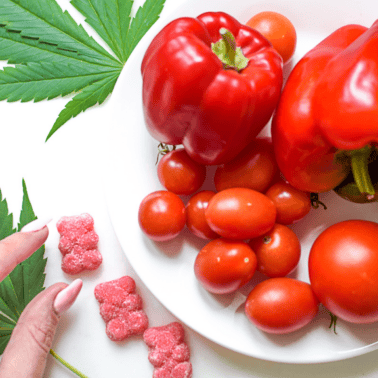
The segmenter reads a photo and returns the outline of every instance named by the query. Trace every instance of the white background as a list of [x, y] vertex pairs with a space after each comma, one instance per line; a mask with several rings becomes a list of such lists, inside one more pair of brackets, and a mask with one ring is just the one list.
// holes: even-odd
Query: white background
[[[53, 349], [65, 359], [91, 378], [114, 377], [143, 378], [152, 377], [152, 368], [147, 359], [147, 348], [139, 337], [120, 343], [111, 342], [105, 334], [105, 325], [99, 314], [99, 308], [93, 294], [95, 285], [127, 274], [135, 279], [152, 326], [167, 324], [175, 319], [162, 305], [158, 303], [139, 279], [128, 262], [115, 236], [107, 211], [104, 190], [103, 170], [108, 169], [106, 136], [110, 118], [111, 96], [103, 105], [91, 109], [65, 124], [46, 144], [45, 139], [59, 113], [68, 101], [69, 97], [36, 103], [0, 103], [1, 124], [0, 165], [0, 188], [17, 222], [22, 200], [22, 178], [25, 178], [31, 201], [38, 217], [53, 217], [50, 227], [50, 235], [46, 245], [47, 268], [45, 286], [59, 281], [72, 282], [74, 278], [63, 273], [60, 267], [62, 257], [57, 247], [59, 238], [54, 224], [62, 215], [73, 215], [89, 212], [95, 218], [95, 226], [100, 238], [99, 247], [105, 260], [99, 270], [81, 275], [84, 286], [76, 304], [61, 318]], [[187, 339], [192, 352], [191, 360], [196, 378], [229, 377], [241, 378], [248, 377], [378, 377], [377, 352], [338, 362], [314, 365], [295, 365], [274, 363], [255, 359], [232, 352], [209, 341], [186, 327]], [[75, 376], [49, 356], [45, 377], [66, 378]], [[79, 23], [84, 18], [65, 0], [58, 0], [59, 4], [70, 12]], [[163, 13], [170, 12], [185, 0], [167, 0]], [[140, 0], [135, 5], [142, 4]], [[91, 34], [91, 29], [85, 25]]]

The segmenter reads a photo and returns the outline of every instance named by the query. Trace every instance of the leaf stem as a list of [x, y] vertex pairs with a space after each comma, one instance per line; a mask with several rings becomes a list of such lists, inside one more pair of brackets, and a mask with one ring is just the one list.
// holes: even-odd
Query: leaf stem
[[50, 354], [55, 358], [62, 364], [78, 376], [82, 378], [89, 378], [78, 370], [63, 359], [55, 352], [51, 349], [50, 350]]

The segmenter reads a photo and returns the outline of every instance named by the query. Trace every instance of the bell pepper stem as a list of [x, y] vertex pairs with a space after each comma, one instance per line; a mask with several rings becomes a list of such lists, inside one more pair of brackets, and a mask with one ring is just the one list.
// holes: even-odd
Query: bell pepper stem
[[214, 52], [222, 63], [225, 69], [233, 69], [239, 72], [248, 66], [249, 59], [245, 57], [240, 47], [236, 46], [236, 40], [234, 36], [230, 31], [223, 27], [219, 29], [221, 39], [215, 43], [212, 43], [211, 47], [213, 52]]
[[356, 184], [358, 188], [361, 193], [365, 193], [369, 195], [375, 195], [375, 189], [373, 185], [369, 174], [368, 167], [368, 160], [370, 153], [371, 149], [370, 145], [359, 150], [356, 150], [350, 153], [352, 173]]
[[226, 54], [227, 54], [232, 66], [235, 66], [236, 62], [235, 63], [236, 53], [236, 44], [235, 39], [233, 35], [230, 31], [225, 28], [221, 28], [219, 31], [222, 38], [225, 44], [226, 48]]

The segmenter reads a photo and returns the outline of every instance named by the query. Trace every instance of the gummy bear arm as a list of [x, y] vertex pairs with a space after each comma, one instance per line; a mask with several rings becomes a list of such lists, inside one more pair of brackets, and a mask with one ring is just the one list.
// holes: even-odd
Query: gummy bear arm
[[172, 358], [177, 361], [180, 362], [189, 361], [190, 357], [190, 350], [187, 344], [183, 343], [178, 345], [172, 350]]
[[149, 352], [148, 359], [153, 366], [156, 367], [162, 367], [169, 357], [167, 353], [164, 353], [158, 350], [153, 350]]

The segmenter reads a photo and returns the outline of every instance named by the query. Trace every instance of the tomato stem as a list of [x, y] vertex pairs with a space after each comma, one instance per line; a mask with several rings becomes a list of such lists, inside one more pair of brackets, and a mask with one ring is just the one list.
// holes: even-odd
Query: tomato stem
[[329, 329], [331, 329], [333, 325], [333, 329], [333, 330], [335, 334], [337, 334], [336, 329], [336, 325], [338, 317], [329, 311], [328, 311], [330, 315], [331, 319], [330, 326], [329, 324]]
[[311, 205], [314, 209], [318, 209], [320, 205], [323, 206], [324, 210], [328, 209], [327, 208], [327, 207], [323, 202], [319, 200], [319, 196], [318, 193], [311, 193], [310, 195]]
[[169, 145], [161, 142], [158, 146], [158, 150], [157, 159], [155, 165], [157, 165], [160, 157], [162, 155], [164, 155], [176, 149], [176, 145]]
[[269, 244], [272, 240], [273, 239], [269, 236], [265, 236], [263, 239], [264, 244]]

